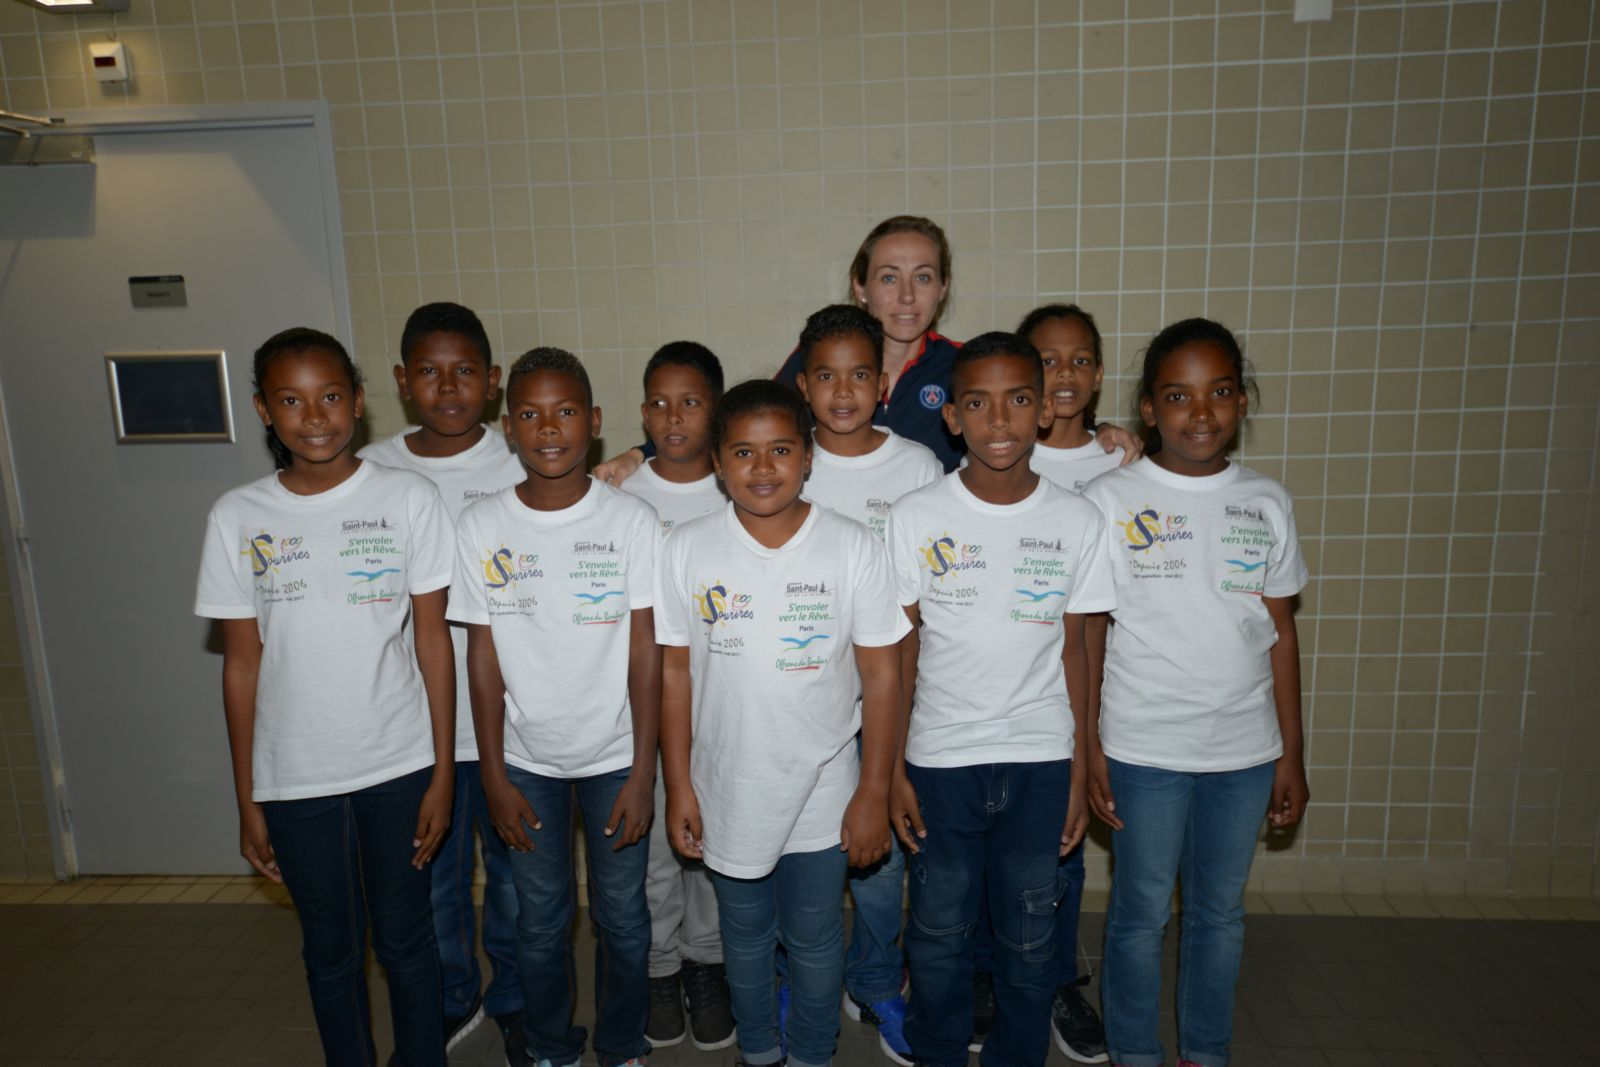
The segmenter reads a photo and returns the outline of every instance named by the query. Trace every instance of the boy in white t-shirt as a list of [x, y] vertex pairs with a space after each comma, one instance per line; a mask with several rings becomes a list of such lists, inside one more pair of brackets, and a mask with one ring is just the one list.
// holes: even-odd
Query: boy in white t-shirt
[[[744, 383], [724, 395], [713, 418], [713, 455], [731, 501], [726, 509], [676, 527], [663, 546], [655, 599], [658, 639], [664, 646], [662, 758], [668, 790], [667, 833], [674, 848], [711, 868], [742, 1063], [756, 1066], [788, 1061], [792, 1067], [822, 1067], [836, 1051], [843, 970], [842, 894], [847, 866], [874, 864], [888, 849], [887, 792], [899, 727], [898, 643], [909, 627], [895, 603], [884, 547], [864, 528], [800, 497], [811, 453], [807, 410], [798, 394], [782, 384], [763, 380]], [[786, 1032], [781, 1032], [773, 980], [777, 941], [785, 945], [791, 996]]]
[[905, 750], [891, 793], [891, 820], [909, 852], [911, 919], [905, 938], [913, 983], [906, 1033], [917, 1063], [965, 1067], [972, 1030], [973, 937], [985, 903], [994, 934], [995, 1025], [983, 1048], [986, 1063], [1042, 1063], [1046, 1057], [1056, 972], [1054, 914], [1062, 889], [1057, 861], [1080, 841], [1086, 825], [1083, 778], [1072, 758], [1092, 700], [1084, 644], [1084, 615], [1113, 605], [1109, 568], [1100, 547], [1104, 520], [1092, 505], [1039, 477], [1027, 464], [1039, 427], [1050, 425], [1039, 354], [1024, 338], [991, 332], [969, 342], [955, 360], [946, 424], [967, 440], [969, 463], [940, 482], [898, 500], [890, 515], [888, 540], [900, 600], [916, 629], [906, 643], [906, 677], [916, 677]]
[[[714, 891], [702, 863], [682, 858], [671, 848], [665, 833], [665, 778], [658, 767], [655, 798], [657, 817], [651, 822], [646, 890], [652, 925], [650, 956], [650, 1016], [646, 1034], [654, 1048], [671, 1047], [690, 1035], [696, 1047], [704, 1051], [726, 1048], [735, 1038]], [[727, 503], [713, 471], [710, 443], [710, 416], [723, 391], [723, 370], [714, 352], [694, 341], [676, 341], [660, 347], [647, 363], [643, 375], [644, 401], [640, 407], [646, 433], [657, 449], [620, 488], [648, 502], [657, 512], [663, 533], [682, 523], [720, 509]]]
[[[516, 964], [516, 895], [505, 847], [487, 821], [467, 684], [465, 626], [450, 626], [456, 669], [455, 789], [451, 828], [431, 866], [433, 918], [443, 981], [443, 1012], [447, 1049], [463, 1040], [487, 1015], [497, 1022], [509, 1054], [520, 1054], [522, 995]], [[358, 456], [384, 466], [421, 473], [437, 486], [453, 523], [470, 503], [520, 482], [525, 472], [501, 433], [492, 432], [481, 420], [498, 391], [501, 370], [493, 364], [490, 342], [476, 313], [458, 304], [440, 302], [418, 307], [407, 319], [400, 342], [401, 362], [393, 368], [396, 385], [421, 425], [363, 448]], [[482, 943], [493, 967], [488, 988], [483, 990], [474, 937], [477, 926], [473, 901], [475, 831], [481, 842], [484, 870]]]
[[[871, 423], [887, 382], [883, 369], [883, 327], [876, 318], [854, 305], [830, 305], [809, 316], [797, 344], [802, 364], [797, 386], [809, 405], [814, 422], [812, 466], [804, 494], [808, 500], [866, 525], [881, 541], [892, 503], [906, 493], [941, 480], [944, 466], [929, 448]], [[899, 945], [903, 907], [904, 859], [899, 847], [891, 847], [889, 855], [873, 868], [852, 870], [849, 881], [855, 905], [849, 951], [846, 959], [844, 1009], [850, 1018], [876, 1026], [883, 1051], [894, 1061], [910, 1067], [910, 1050], [904, 1039], [903, 957]]]
[[642, 844], [652, 814], [661, 672], [651, 608], [653, 569], [661, 532], [649, 505], [586, 476], [583, 463], [601, 422], [586, 372], [576, 358], [561, 349], [538, 348], [522, 356], [512, 368], [507, 389], [506, 433], [526, 470], [526, 481], [468, 508], [458, 521], [456, 568], [449, 617], [469, 626], [468, 671], [484, 792], [491, 822], [508, 846], [519, 900], [518, 956], [528, 1056], [561, 1067], [579, 1062], [586, 1032], [573, 1024], [571, 925], [574, 909], [571, 836], [576, 796], [586, 832], [589, 905], [598, 929], [595, 1052], [602, 1067], [641, 1062], [647, 1053], [649, 915], [644, 892], [647, 847]]

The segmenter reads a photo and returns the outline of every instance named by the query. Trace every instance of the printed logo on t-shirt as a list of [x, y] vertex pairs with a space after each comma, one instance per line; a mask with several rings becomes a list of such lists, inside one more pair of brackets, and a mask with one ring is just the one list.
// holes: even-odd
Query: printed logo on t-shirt
[[262, 531], [246, 539], [240, 555], [249, 560], [257, 592], [265, 604], [297, 601], [305, 598], [309, 584], [307, 579], [282, 574], [283, 568], [293, 568], [294, 564], [309, 560], [311, 556], [302, 537], [293, 535], [276, 535]]
[[755, 619], [752, 595], [731, 590], [718, 579], [708, 584], [701, 584], [694, 599], [699, 617], [707, 625], [708, 649], [713, 654], [741, 656], [745, 641], [742, 635], [726, 633], [730, 622]]
[[982, 556], [983, 546], [960, 541], [947, 533], [937, 538], [930, 537], [919, 551], [931, 578], [927, 588], [927, 596], [933, 602], [949, 605], [968, 605], [976, 602], [981, 592], [976, 584], [964, 584], [969, 572], [988, 569], [988, 563]]
[[[1115, 524], [1122, 529], [1128, 550], [1138, 554], [1130, 558], [1130, 569], [1134, 578], [1168, 578], [1181, 579], [1188, 566], [1188, 559], [1182, 554], [1166, 556], [1167, 547], [1194, 540], [1194, 532], [1188, 529], [1188, 515], [1167, 514], [1164, 518], [1155, 508], [1147, 506], [1137, 511], [1128, 511], [1128, 522], [1119, 521]], [[1152, 558], [1151, 548], [1159, 549], [1164, 558]]]
[[946, 534], [937, 538], [930, 538], [920, 551], [932, 577], [942, 579], [958, 571], [987, 569], [987, 562], [980, 558], [983, 546], [958, 541]]
[[345, 545], [338, 554], [345, 573], [353, 582], [345, 595], [347, 603], [352, 606], [393, 602], [403, 596], [403, 569], [395, 564], [401, 562], [403, 554], [395, 535], [398, 525], [383, 517], [375, 519], [353, 519], [342, 522], [342, 529], [347, 535]]
[[463, 490], [461, 495], [462, 501], [470, 503], [496, 495], [495, 491], [468, 488]]
[[1051, 553], [1059, 555], [1064, 552], [1063, 541], [1059, 538], [1044, 537], [1040, 538], [1024, 536], [1018, 539], [1018, 549], [1024, 552]]
[[883, 498], [871, 497], [865, 501], [865, 509], [867, 514], [866, 525], [881, 542], [886, 538], [886, 524], [892, 501]]
[[787, 632], [778, 638], [781, 649], [775, 660], [775, 668], [783, 672], [809, 671], [820, 670], [828, 661], [828, 646], [822, 643], [832, 640], [831, 630], [835, 629], [834, 596], [837, 587], [831, 590], [826, 579], [789, 581], [784, 588], [785, 604], [777, 619]]
[[540, 556], [536, 553], [520, 553], [503, 545], [498, 549], [489, 552], [482, 560], [487, 609], [491, 615], [514, 614], [525, 614], [538, 605], [536, 593], [526, 585], [544, 577], [544, 570], [538, 566]]
[[606, 589], [599, 592], [589, 593], [581, 592], [573, 594], [579, 602], [578, 609], [573, 612], [572, 621], [577, 625], [614, 625], [628, 613], [625, 600], [612, 598], [623, 598], [625, 590], [620, 589]]
[[1260, 596], [1264, 595], [1265, 573], [1269, 553], [1275, 542], [1263, 512], [1258, 508], [1236, 505], [1225, 505], [1224, 516], [1228, 521], [1227, 531], [1219, 538], [1224, 554], [1222, 562], [1228, 569], [1219, 582], [1219, 589], [1224, 592]]
[[303, 547], [303, 538], [296, 536], [277, 536], [263, 531], [247, 539], [240, 555], [250, 559], [252, 576], [258, 578], [277, 572], [281, 567], [310, 558], [310, 552]]
[[1064, 587], [1070, 579], [1064, 545], [1060, 538], [1021, 537], [1017, 547], [1023, 554], [1012, 568], [1012, 576], [1018, 584], [1013, 590], [1019, 598], [1010, 611], [1011, 621], [1052, 626], [1059, 622], [1063, 612], [1067, 594]]
[[572, 552], [578, 559], [568, 578], [585, 586], [588, 590], [572, 593], [578, 604], [572, 615], [573, 624], [581, 626], [617, 624], [629, 611], [623, 589], [617, 586], [626, 579], [622, 557], [615, 540], [600, 541], [581, 540], [574, 542]]
[[754, 613], [750, 606], [752, 601], [752, 594], [731, 592], [721, 581], [714, 581], [708, 585], [701, 585], [696, 598], [700, 617], [708, 625], [720, 625], [725, 627], [730, 620], [753, 619]]
[[929, 410], [939, 410], [946, 401], [946, 393], [942, 386], [935, 384], [929, 384], [922, 387], [919, 393], [919, 399], [922, 405]]
[[1193, 540], [1193, 533], [1185, 528], [1188, 521], [1188, 516], [1169, 514], [1164, 518], [1153, 508], [1147, 505], [1141, 511], [1128, 511], [1129, 521], [1116, 523], [1123, 530], [1129, 550], [1137, 552], [1146, 551], [1153, 547], [1164, 549], [1168, 543]]
[[573, 543], [572, 554], [578, 558], [574, 567], [567, 575], [570, 579], [589, 582], [592, 589], [597, 591], [609, 588], [614, 581], [624, 576], [621, 554], [614, 541], [601, 542], [581, 540]]

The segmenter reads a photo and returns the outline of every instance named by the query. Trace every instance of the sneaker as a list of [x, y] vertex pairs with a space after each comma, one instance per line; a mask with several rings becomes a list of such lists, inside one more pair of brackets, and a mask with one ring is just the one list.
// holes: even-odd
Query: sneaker
[[687, 1032], [683, 1000], [682, 971], [667, 976], [649, 978], [649, 1012], [645, 1036], [655, 1048], [672, 1047], [682, 1042]]
[[1056, 1046], [1070, 1059], [1082, 1063], [1095, 1064], [1108, 1062], [1108, 1057], [1104, 1028], [1100, 1017], [1081, 991], [1088, 982], [1088, 976], [1083, 976], [1070, 983], [1058, 987], [1054, 996], [1052, 1016], [1052, 1032]]
[[973, 1052], [980, 1052], [987, 1037], [992, 1030], [995, 1021], [996, 1007], [992, 972], [974, 970], [973, 978], [973, 1035], [968, 1048]]
[[485, 1016], [480, 995], [475, 1001], [472, 1007], [465, 1015], [454, 1018], [446, 1017], [444, 1021], [445, 1047], [447, 1051], [453, 1048], [474, 1031], [483, 1021]]
[[493, 1017], [501, 1033], [505, 1051], [505, 1060], [508, 1067], [533, 1067], [534, 1062], [528, 1051], [526, 1040], [522, 1027], [522, 1012], [512, 1012]]
[[878, 1031], [880, 1047], [888, 1058], [902, 1067], [913, 1067], [912, 1053], [903, 1032], [907, 1004], [901, 995], [868, 1004], [859, 1002], [846, 991], [843, 998], [842, 1007], [847, 1017], [856, 1022], [865, 1022], [876, 1027]]
[[713, 1051], [725, 1048], [735, 1043], [735, 1025], [731, 1010], [731, 995], [724, 966], [720, 964], [698, 964], [685, 962], [682, 973], [685, 996], [689, 1017], [689, 1032], [695, 1047], [702, 1051]]

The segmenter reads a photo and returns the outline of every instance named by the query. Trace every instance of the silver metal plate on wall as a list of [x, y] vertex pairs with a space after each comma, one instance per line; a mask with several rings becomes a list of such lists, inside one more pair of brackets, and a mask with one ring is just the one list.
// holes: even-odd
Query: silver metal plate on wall
[[153, 276], [137, 276], [128, 278], [133, 308], [161, 307], [187, 307], [185, 281], [183, 275], [157, 275]]

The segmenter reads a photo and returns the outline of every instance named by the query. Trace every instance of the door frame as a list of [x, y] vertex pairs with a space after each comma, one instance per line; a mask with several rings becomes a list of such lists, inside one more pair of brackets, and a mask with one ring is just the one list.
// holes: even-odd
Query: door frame
[[[348, 343], [354, 342], [329, 105], [323, 100], [298, 101], [102, 109], [74, 109], [57, 112], [66, 122], [59, 132], [103, 137], [146, 132], [198, 132], [310, 126], [313, 130], [323, 193], [322, 205], [337, 326]], [[50, 681], [48, 650], [44, 646], [36, 588], [30, 556], [27, 516], [22, 509], [4, 392], [0, 384], [0, 473], [10, 530], [5, 565], [14, 595], [14, 608], [50, 831], [56, 880], [63, 881], [77, 877], [79, 865], [56, 707]]]

